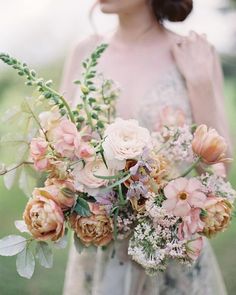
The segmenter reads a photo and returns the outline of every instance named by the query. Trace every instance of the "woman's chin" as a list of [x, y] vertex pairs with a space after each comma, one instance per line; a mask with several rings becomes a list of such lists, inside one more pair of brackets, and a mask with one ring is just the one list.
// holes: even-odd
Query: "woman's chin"
[[101, 2], [100, 7], [101, 12], [108, 14], [112, 14], [117, 13], [116, 9], [113, 9], [115, 8], [111, 6], [113, 5], [106, 4], [102, 4]]

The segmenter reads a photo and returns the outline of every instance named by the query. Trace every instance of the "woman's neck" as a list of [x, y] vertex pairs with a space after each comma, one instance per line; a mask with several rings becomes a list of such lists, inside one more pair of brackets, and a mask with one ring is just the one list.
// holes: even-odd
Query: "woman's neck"
[[148, 5], [144, 5], [133, 11], [132, 11], [119, 15], [119, 24], [115, 36], [116, 39], [127, 44], [136, 42], [139, 40], [143, 40], [144, 37], [153, 33], [162, 32], [162, 26], [157, 21], [151, 9]]

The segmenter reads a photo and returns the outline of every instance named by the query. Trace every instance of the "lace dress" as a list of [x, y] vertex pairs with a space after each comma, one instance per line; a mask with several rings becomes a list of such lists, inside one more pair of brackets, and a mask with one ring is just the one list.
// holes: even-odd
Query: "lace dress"
[[[204, 248], [201, 256], [193, 267], [189, 268], [175, 263], [171, 263], [166, 271], [153, 277], [146, 275], [143, 269], [128, 257], [127, 252], [128, 242], [123, 240], [117, 247], [115, 257], [112, 258], [112, 248], [105, 251], [100, 249], [96, 252], [86, 251], [78, 255], [73, 246], [70, 252], [66, 276], [64, 291], [64, 295], [225, 295], [226, 291], [224, 285], [219, 269], [210, 245], [206, 240]], [[190, 123], [192, 118], [191, 111], [186, 89], [185, 83], [177, 68], [173, 67], [169, 73], [156, 83], [146, 95], [144, 100], [140, 101], [135, 110], [135, 117], [139, 120], [140, 124], [151, 130], [159, 123], [164, 109], [169, 108], [180, 111], [184, 114], [186, 120]], [[122, 116], [122, 107], [117, 103], [118, 116]]]

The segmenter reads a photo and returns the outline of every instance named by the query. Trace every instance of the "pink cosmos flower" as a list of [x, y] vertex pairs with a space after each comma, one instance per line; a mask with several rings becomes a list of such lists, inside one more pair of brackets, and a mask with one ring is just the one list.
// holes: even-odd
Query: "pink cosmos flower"
[[192, 236], [193, 235], [199, 232], [202, 232], [204, 228], [204, 222], [200, 219], [201, 209], [197, 208], [193, 208], [195, 209], [191, 209], [189, 216], [183, 217], [183, 220], [178, 229], [178, 238], [181, 240], [186, 239], [190, 239]]
[[48, 148], [48, 144], [46, 140], [43, 138], [39, 137], [37, 138], [33, 138], [30, 144], [30, 154], [34, 162], [34, 166], [36, 170], [40, 171], [44, 171], [48, 169], [50, 164], [48, 159], [46, 157], [47, 150]]
[[203, 239], [204, 238], [200, 237], [194, 240], [189, 241], [186, 246], [187, 254], [193, 261], [197, 260], [197, 259], [200, 255], [201, 251], [203, 247]]
[[75, 150], [78, 149], [80, 143], [81, 137], [75, 125], [67, 119], [63, 120], [62, 120], [57, 128], [55, 128], [54, 133], [54, 142], [55, 142], [54, 146], [57, 152], [61, 154], [64, 157], [73, 158], [75, 154]]
[[182, 217], [186, 216], [190, 214], [191, 208], [204, 208], [204, 204], [206, 200], [206, 195], [201, 191], [202, 185], [200, 181], [195, 178], [188, 179], [182, 177], [171, 181], [164, 189], [164, 194], [167, 199], [163, 203], [163, 208], [169, 212], [175, 215], [175, 216]]

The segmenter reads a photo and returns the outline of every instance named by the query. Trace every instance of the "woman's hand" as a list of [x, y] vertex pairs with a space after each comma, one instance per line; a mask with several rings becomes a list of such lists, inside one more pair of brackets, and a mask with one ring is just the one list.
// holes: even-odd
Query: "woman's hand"
[[187, 83], [193, 84], [201, 86], [203, 84], [215, 81], [214, 80], [214, 74], [215, 60], [216, 56], [215, 51], [213, 47], [207, 40], [205, 35], [200, 35], [194, 32], [190, 32], [189, 37], [182, 37], [179, 42], [173, 46], [172, 51], [177, 65], [181, 73], [185, 79]]
[[[223, 136], [224, 136], [230, 147], [231, 145], [224, 104], [223, 81], [223, 77], [219, 59], [215, 49], [207, 40], [205, 35], [199, 35], [193, 32], [191, 32], [188, 37], [183, 37], [180, 42], [174, 45], [172, 51], [177, 65], [181, 73], [185, 79], [194, 119], [197, 124], [205, 124], [214, 128]], [[231, 157], [231, 147], [228, 156]]]

